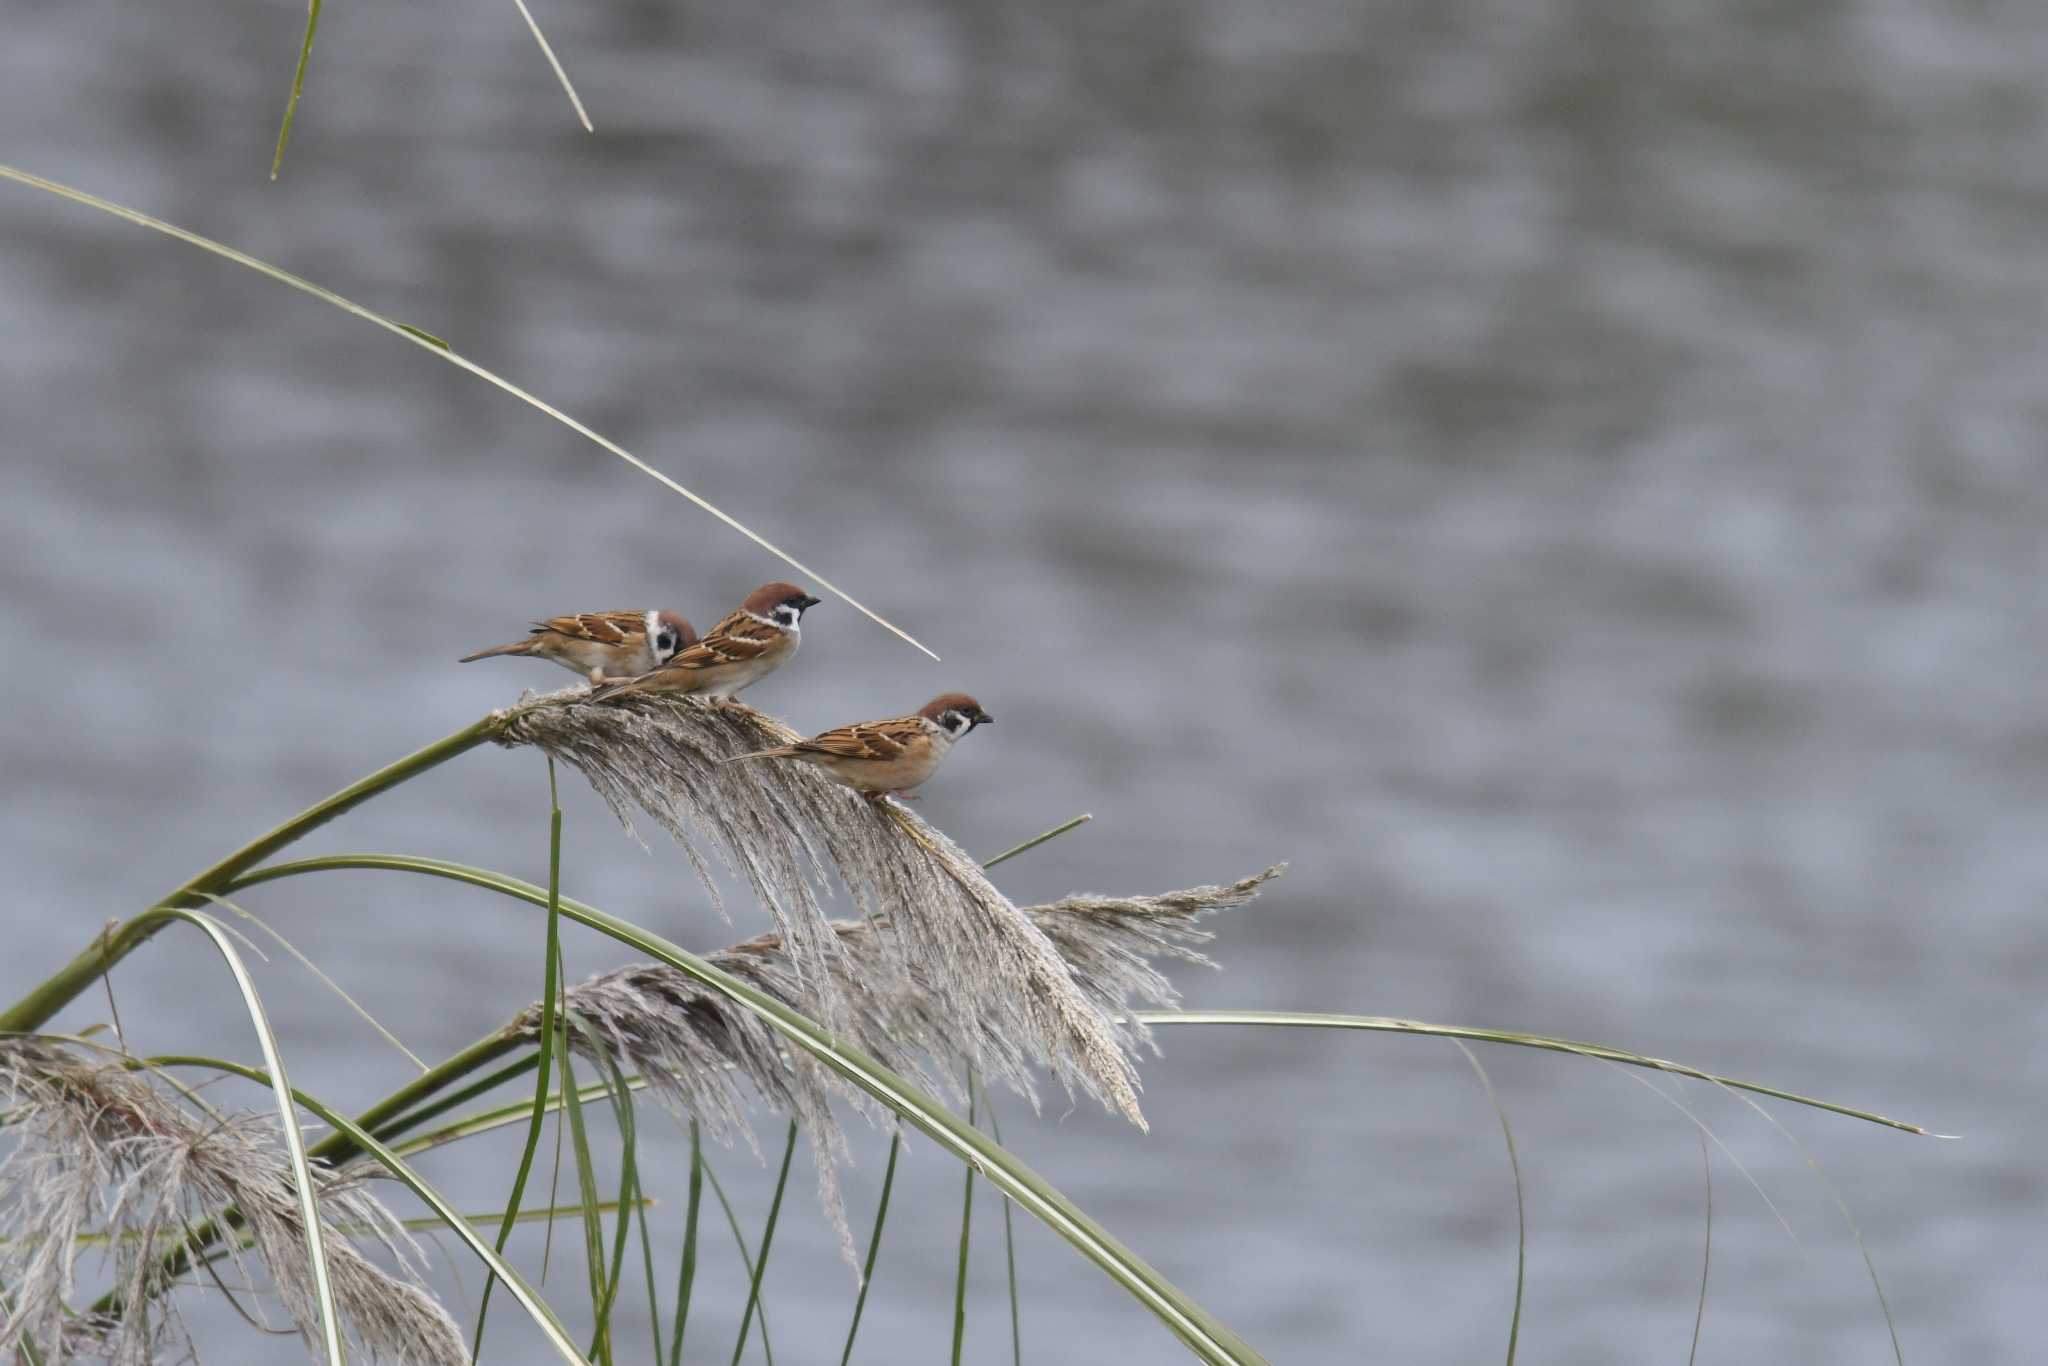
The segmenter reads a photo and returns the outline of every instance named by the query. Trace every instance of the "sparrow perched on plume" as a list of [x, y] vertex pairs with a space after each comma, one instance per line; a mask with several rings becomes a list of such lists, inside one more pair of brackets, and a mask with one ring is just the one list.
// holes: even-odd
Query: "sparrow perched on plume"
[[701, 694], [729, 699], [795, 656], [800, 644], [800, 622], [804, 611], [822, 601], [793, 584], [779, 581], [765, 584], [751, 592], [738, 609], [715, 625], [704, 637], [633, 679], [616, 680], [591, 694], [594, 701], [633, 693]]
[[463, 657], [459, 662], [470, 662], [488, 657], [512, 655], [538, 657], [585, 676], [595, 685], [607, 677], [641, 674], [657, 667], [698, 639], [690, 623], [675, 612], [660, 610], [585, 613], [536, 621], [526, 639], [485, 649]]
[[939, 695], [914, 715], [847, 725], [786, 746], [735, 756], [722, 762], [762, 758], [794, 758], [821, 768], [830, 778], [874, 800], [904, 793], [931, 778], [957, 740], [977, 726], [994, 721], [971, 696], [958, 692]]

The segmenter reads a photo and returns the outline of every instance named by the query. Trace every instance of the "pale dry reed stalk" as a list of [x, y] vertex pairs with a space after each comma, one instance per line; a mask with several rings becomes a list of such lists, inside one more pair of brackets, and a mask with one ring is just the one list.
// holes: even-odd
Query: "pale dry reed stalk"
[[[734, 1008], [724, 996], [664, 963], [636, 963], [595, 976], [567, 991], [568, 1010], [591, 1031], [572, 1034], [572, 1046], [587, 1054], [600, 1044], [609, 1063], [641, 1074], [658, 1100], [728, 1142], [736, 1134], [753, 1143], [740, 1084], [743, 1078], [769, 1108], [795, 1119], [810, 1133], [822, 1201], [851, 1263], [854, 1249], [838, 1196], [834, 1163], [846, 1148], [829, 1102], [836, 1094], [873, 1116], [874, 1108], [808, 1055], [784, 1051], [779, 1036], [754, 1012]], [[930, 1087], [961, 1094], [957, 1067], [963, 1056], [979, 1057], [986, 1077], [1007, 1082], [1036, 1101], [1032, 1069], [1039, 1058], [989, 1015], [964, 1032], [930, 987], [921, 968], [891, 943], [902, 933], [894, 917], [877, 918], [829, 923], [840, 950], [826, 961], [843, 1008], [838, 1030], [847, 1042]], [[1150, 1037], [1123, 1013], [1133, 1002], [1171, 1007], [1179, 995], [1154, 960], [1163, 958], [1214, 967], [1197, 947], [1214, 936], [1196, 923], [1202, 916], [1246, 904], [1281, 868], [1275, 867], [1238, 882], [1149, 896], [1077, 895], [1020, 912], [1064, 955], [1077, 989], [1134, 1042]], [[812, 1007], [812, 980], [799, 973], [781, 938], [770, 933], [707, 956], [710, 963], [796, 1010]], [[542, 1013], [536, 1004], [516, 1021], [517, 1028], [537, 1036]]]
[[[191, 1350], [168, 1289], [163, 1255], [207, 1221], [236, 1221], [223, 1256], [244, 1280], [260, 1265], [307, 1346], [319, 1341], [319, 1310], [291, 1169], [274, 1116], [199, 1112], [121, 1060], [26, 1038], [0, 1041], [0, 1100], [9, 1148], [0, 1160], [0, 1224], [9, 1234], [0, 1251], [0, 1280], [7, 1297], [0, 1325], [0, 1354], [15, 1354], [28, 1344], [51, 1366], [81, 1357], [138, 1366]], [[461, 1366], [468, 1354], [457, 1324], [417, 1280], [422, 1261], [411, 1237], [356, 1176], [315, 1167], [330, 1282], [349, 1337], [373, 1358], [432, 1366]], [[72, 1316], [64, 1306], [76, 1287], [78, 1260], [95, 1241], [101, 1246], [122, 1311], [118, 1317]], [[398, 1271], [386, 1271], [348, 1239], [365, 1236], [395, 1259]]]
[[[1082, 986], [1046, 931], [993, 887], [976, 862], [897, 800], [869, 803], [804, 764], [722, 763], [718, 760], [788, 742], [796, 733], [749, 707], [684, 698], [635, 696], [594, 704], [573, 690], [524, 701], [502, 715], [497, 743], [534, 746], [579, 770], [630, 830], [633, 809], [645, 811], [680, 843], [715, 899], [711, 857], [745, 880], [775, 922], [780, 952], [805, 1009], [838, 1030], [861, 1011], [868, 974], [917, 983], [917, 1008], [929, 1032], [955, 1040], [954, 1051], [989, 1074], [1020, 1078], [1034, 1061], [1042, 1063], [1070, 1090], [1081, 1088], [1143, 1127], [1129, 1036]], [[886, 917], [897, 932], [878, 938], [865, 975], [846, 970], [844, 941], [824, 912], [836, 880], [863, 921]]]

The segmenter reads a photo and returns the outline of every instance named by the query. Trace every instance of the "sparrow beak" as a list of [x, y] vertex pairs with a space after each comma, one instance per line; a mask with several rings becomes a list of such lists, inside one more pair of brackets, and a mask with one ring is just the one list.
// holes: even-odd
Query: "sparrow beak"
[[994, 718], [986, 713], [983, 713], [976, 717], [970, 728], [970, 730], [981, 725], [993, 723]]
[[807, 610], [821, 603], [822, 599], [815, 597], [806, 596], [797, 600], [797, 605], [800, 610]]

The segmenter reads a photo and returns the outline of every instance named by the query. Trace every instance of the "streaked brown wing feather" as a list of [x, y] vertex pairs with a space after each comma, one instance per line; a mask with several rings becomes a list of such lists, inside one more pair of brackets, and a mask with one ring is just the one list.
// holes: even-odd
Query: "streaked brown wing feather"
[[622, 644], [631, 637], [644, 635], [646, 617], [641, 612], [616, 611], [578, 614], [547, 619], [536, 623], [531, 632], [536, 635], [550, 633], [607, 646]]
[[855, 724], [829, 730], [807, 740], [796, 742], [791, 749], [846, 758], [882, 761], [900, 758], [908, 751], [910, 742], [923, 734], [916, 717]]
[[782, 638], [779, 630], [744, 613], [736, 612], [721, 621], [697, 643], [679, 652], [663, 665], [664, 669], [699, 669], [749, 661], [758, 657]]

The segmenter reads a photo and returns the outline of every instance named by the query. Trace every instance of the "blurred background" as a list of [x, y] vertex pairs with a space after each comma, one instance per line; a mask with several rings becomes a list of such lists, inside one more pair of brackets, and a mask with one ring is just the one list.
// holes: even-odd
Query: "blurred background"
[[[832, 601], [811, 614], [802, 660], [748, 697], [806, 730], [900, 711], [959, 686], [999, 715], [926, 791], [923, 814], [988, 854], [1085, 809], [1096, 821], [1001, 870], [1018, 900], [1226, 881], [1286, 858], [1289, 876], [1219, 928], [1222, 974], [1180, 973], [1190, 1003], [1383, 1013], [1596, 1039], [1896, 1114], [1966, 1137], [1945, 1143], [1776, 1107], [1827, 1174], [1741, 1103], [1697, 1085], [1682, 1094], [1781, 1209], [1795, 1241], [1718, 1147], [1702, 1362], [1889, 1360], [1884, 1314], [1829, 1182], [1855, 1211], [1911, 1361], [2008, 1361], [2040, 1337], [2048, 883], [2043, 360], [2048, 360], [2048, 24], [2033, 4], [1096, 3], [726, 0], [534, 5], [598, 126], [584, 135], [512, 5], [328, 6], [282, 181], [265, 178], [304, 7], [233, 0], [139, 6], [16, 0], [0, 20], [0, 158], [211, 234], [432, 332], [594, 425], [847, 585], [942, 653], [936, 665]], [[621, 463], [433, 357], [241, 269], [19, 186], [0, 186], [0, 544], [0, 855], [11, 874], [6, 996], [253, 833], [373, 768], [565, 673], [524, 661], [453, 662], [543, 614], [661, 604], [707, 625], [780, 565]], [[1146, 1071], [1149, 1137], [1088, 1108], [1002, 1106], [1011, 1146], [1275, 1361], [1485, 1361], [1503, 1352], [1513, 1291], [1516, 1201], [1497, 1122], [1464, 1059], [1436, 1039], [1181, 1030]], [[1684, 1114], [1615, 1067], [1487, 1048], [1528, 1184], [1524, 1360], [1635, 1363], [1688, 1352], [1706, 1216], [1700, 1140]], [[428, 1057], [498, 1025], [537, 992], [539, 924], [462, 890], [364, 874], [262, 888], [258, 910]], [[545, 877], [546, 782], [536, 755], [477, 752], [324, 831], [305, 850], [410, 850]], [[936, 1357], [948, 1344], [960, 1169], [921, 1143], [908, 1151], [861, 1342], [866, 1361]], [[1172, 1337], [1037, 1224], [1018, 1221], [1024, 1349], [1036, 1361], [1180, 1361]], [[702, 949], [760, 929], [749, 907], [722, 924], [665, 841], [643, 853], [571, 778], [566, 889]], [[171, 934], [115, 973], [125, 1027], [145, 1048], [255, 1054], [210, 949]], [[299, 1085], [359, 1105], [402, 1081], [408, 1065], [282, 958], [262, 973]], [[835, 1360], [855, 1286], [799, 1174], [766, 1283], [775, 1343], [786, 1361]], [[978, 1202], [967, 1356], [1008, 1360], [1001, 1238], [986, 1189]], [[711, 1222], [691, 1341], [728, 1353], [745, 1285]], [[516, 1143], [429, 1165], [467, 1209], [501, 1204]], [[680, 1246], [683, 1149], [664, 1122], [652, 1168], [658, 1250]], [[190, 1309], [208, 1361], [277, 1359], [213, 1298]], [[772, 1176], [743, 1150], [719, 1160], [752, 1239]], [[864, 1230], [884, 1144], [863, 1132], [848, 1201]], [[493, 1359], [538, 1363], [544, 1349], [500, 1301]], [[573, 937], [572, 974], [620, 961], [606, 941]], [[480, 1286], [467, 1263], [439, 1283], [466, 1315]], [[573, 1306], [582, 1271], [557, 1248], [551, 1282]], [[630, 1274], [622, 1342], [644, 1332]]]

